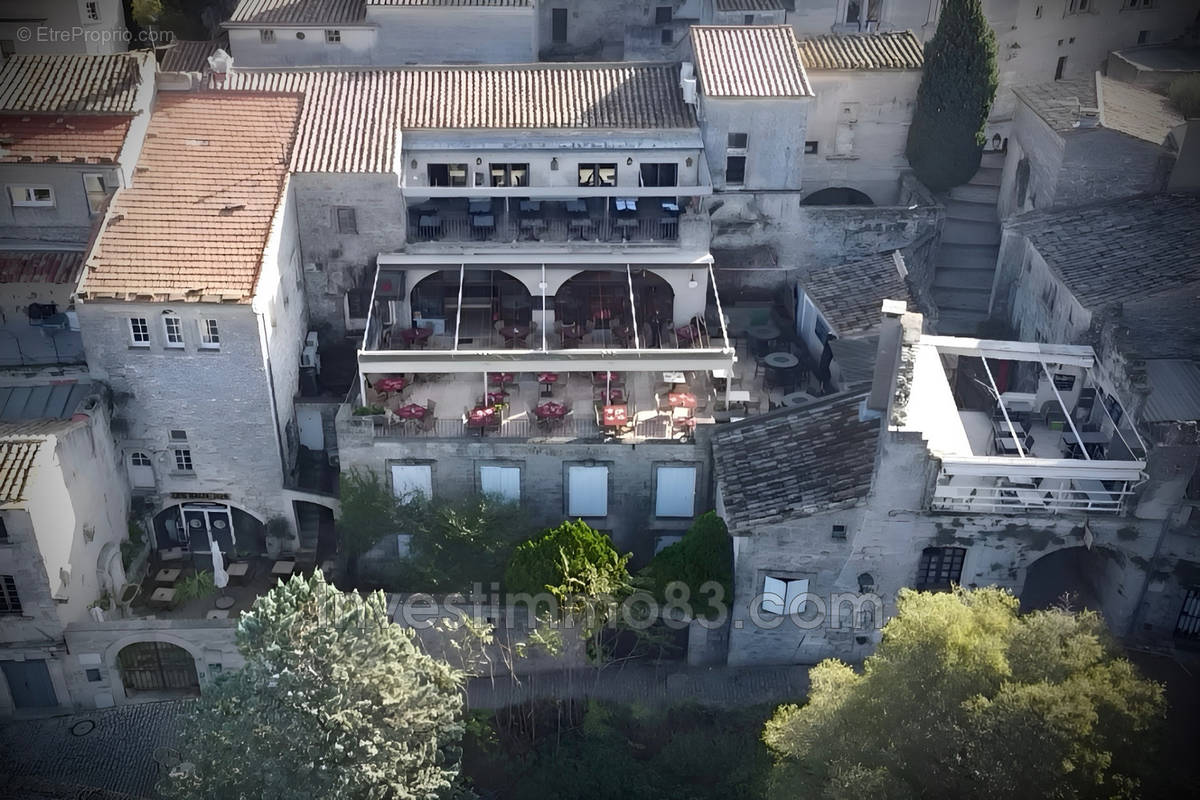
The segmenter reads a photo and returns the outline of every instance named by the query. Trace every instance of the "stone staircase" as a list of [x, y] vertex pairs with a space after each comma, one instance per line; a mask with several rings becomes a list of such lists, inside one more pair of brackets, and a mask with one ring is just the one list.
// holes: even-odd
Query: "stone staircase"
[[985, 153], [980, 168], [967, 184], [952, 188], [948, 194], [940, 198], [946, 209], [946, 216], [940, 245], [935, 260], [933, 296], [939, 311], [938, 331], [945, 334], [974, 335], [980, 322], [986, 321], [1001, 236], [997, 208], [1004, 155], [1000, 153]]

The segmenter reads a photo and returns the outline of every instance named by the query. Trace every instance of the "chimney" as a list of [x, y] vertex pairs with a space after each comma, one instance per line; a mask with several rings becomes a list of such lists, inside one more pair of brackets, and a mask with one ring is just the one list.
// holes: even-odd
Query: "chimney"
[[232, 73], [234, 60], [232, 56], [222, 49], [218, 49], [214, 54], [207, 59], [209, 65], [212, 71], [213, 81], [214, 85], [219, 87], [223, 85], [228, 75]]
[[888, 410], [899, 359], [902, 329], [901, 318], [907, 308], [906, 302], [897, 300], [884, 300], [882, 306], [883, 321], [880, 330], [871, 388], [867, 403], [868, 409], [882, 413]]

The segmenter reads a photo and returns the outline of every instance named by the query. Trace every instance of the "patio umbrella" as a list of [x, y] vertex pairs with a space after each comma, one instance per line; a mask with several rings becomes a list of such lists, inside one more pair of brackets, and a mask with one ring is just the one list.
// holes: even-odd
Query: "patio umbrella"
[[221, 592], [220, 596], [217, 601], [217, 606], [222, 608], [222, 601], [228, 601], [228, 605], [232, 605], [232, 598], [228, 598], [227, 594], [224, 591], [229, 582], [229, 576], [225, 569], [223, 561], [223, 556], [219, 548], [215, 539], [211, 539], [211, 553], [212, 559], [214, 584]]

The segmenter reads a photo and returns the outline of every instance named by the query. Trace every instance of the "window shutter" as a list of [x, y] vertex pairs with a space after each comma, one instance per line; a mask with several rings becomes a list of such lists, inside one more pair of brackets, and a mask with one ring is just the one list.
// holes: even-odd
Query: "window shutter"
[[807, 601], [806, 599], [800, 600], [808, 592], [809, 580], [804, 579], [800, 580], [793, 580], [787, 581], [787, 587], [784, 605], [785, 613], [792, 614], [799, 614], [804, 611]]
[[694, 517], [696, 474], [696, 467], [664, 467], [657, 468], [656, 507], [655, 515], [659, 517]]
[[765, 576], [764, 581], [761, 607], [763, 611], [782, 615], [784, 611], [784, 604], [787, 593], [787, 582], [770, 576]]
[[396, 497], [406, 500], [412, 499], [414, 495], [419, 493], [428, 498], [432, 496], [431, 470], [430, 465], [392, 465], [392, 472], [393, 491]]
[[497, 495], [508, 501], [519, 502], [520, 498], [520, 468], [516, 467], [482, 466], [480, 470], [480, 487], [483, 494]]
[[568, 507], [568, 515], [572, 517], [600, 517], [607, 516], [608, 475], [608, 467], [595, 467], [573, 466], [569, 468]]

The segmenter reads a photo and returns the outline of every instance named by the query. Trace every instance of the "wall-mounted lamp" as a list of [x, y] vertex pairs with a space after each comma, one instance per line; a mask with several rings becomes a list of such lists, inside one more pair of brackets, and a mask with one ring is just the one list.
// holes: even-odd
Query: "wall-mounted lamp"
[[693, 272], [689, 277], [688, 287], [693, 289], [698, 287], [698, 283], [694, 276]]
[[412, 169], [416, 169], [418, 165], [418, 160], [414, 159], [410, 161], [410, 166]]
[[559, 166], [558, 158], [554, 157], [550, 163], [550, 167], [552, 171], [558, 170]]
[[693, 160], [690, 156], [686, 158], [685, 163], [686, 167], [691, 167], [693, 164]]
[[482, 164], [482, 159], [479, 157], [477, 157], [475, 162], [477, 166]]
[[627, 166], [631, 166], [633, 163], [633, 159], [629, 156], [626, 161]]
[[539, 281], [538, 286], [539, 290], [544, 292], [547, 288], [547, 282], [543, 280], [544, 281]]
[[999, 133], [995, 133], [992, 138], [992, 150], [997, 151], [1001, 149], [1002, 139]]

